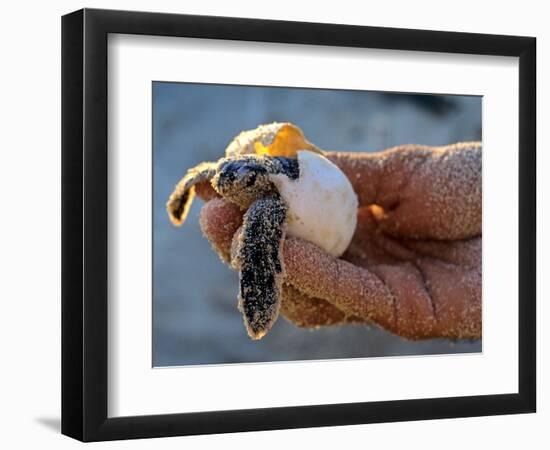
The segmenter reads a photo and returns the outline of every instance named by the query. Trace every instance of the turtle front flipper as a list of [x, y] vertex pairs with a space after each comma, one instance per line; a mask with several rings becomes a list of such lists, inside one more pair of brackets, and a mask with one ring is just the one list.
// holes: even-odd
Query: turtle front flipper
[[216, 172], [217, 163], [207, 162], [200, 164], [193, 168], [188, 170], [187, 174], [181, 179], [170, 196], [166, 206], [169, 217], [171, 221], [174, 225], [179, 226], [183, 224], [187, 215], [195, 194], [194, 190], [194, 186], [199, 183], [206, 181], [210, 181], [214, 176]]
[[250, 337], [255, 340], [260, 339], [268, 332], [278, 317], [281, 302], [282, 282], [284, 270], [281, 247], [285, 231], [286, 212], [287, 208], [284, 202], [276, 195], [259, 199], [251, 205], [244, 217], [242, 230], [239, 239], [239, 247], [237, 253], [237, 261], [240, 268], [240, 278], [239, 309], [243, 314], [245, 326]]

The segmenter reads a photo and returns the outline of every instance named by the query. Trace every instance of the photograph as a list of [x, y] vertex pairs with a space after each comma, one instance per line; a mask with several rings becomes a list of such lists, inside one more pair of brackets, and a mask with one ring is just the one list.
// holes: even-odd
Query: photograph
[[482, 96], [413, 92], [396, 92], [196, 83], [163, 80], [152, 82], [152, 168], [153, 172], [152, 219], [152, 366], [157, 368], [182, 366], [332, 360], [338, 359], [481, 353], [482, 344]]

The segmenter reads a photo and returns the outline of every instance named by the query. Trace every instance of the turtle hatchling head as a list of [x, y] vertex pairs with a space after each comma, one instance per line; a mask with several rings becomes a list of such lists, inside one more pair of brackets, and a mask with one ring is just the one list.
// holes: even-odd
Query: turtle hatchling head
[[218, 163], [216, 173], [212, 179], [211, 183], [215, 190], [223, 197], [229, 199], [244, 208], [246, 208], [256, 200], [267, 195], [276, 193], [276, 189], [269, 177], [268, 168], [269, 163], [265, 157], [258, 157], [254, 155], [225, 158]]

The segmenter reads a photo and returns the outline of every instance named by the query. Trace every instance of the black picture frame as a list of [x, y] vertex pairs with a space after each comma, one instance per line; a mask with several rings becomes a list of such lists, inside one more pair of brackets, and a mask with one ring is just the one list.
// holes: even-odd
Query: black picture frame
[[[462, 33], [234, 18], [84, 9], [62, 17], [62, 433], [83, 441], [91, 441], [355, 424], [536, 412], [536, 52], [536, 39], [531, 37]], [[109, 33], [200, 38], [385, 49], [509, 56], [519, 57], [519, 289], [518, 293], [519, 329], [519, 380], [518, 393], [447, 398], [438, 398], [207, 412], [108, 418], [107, 341], [107, 232], [107, 38]]]

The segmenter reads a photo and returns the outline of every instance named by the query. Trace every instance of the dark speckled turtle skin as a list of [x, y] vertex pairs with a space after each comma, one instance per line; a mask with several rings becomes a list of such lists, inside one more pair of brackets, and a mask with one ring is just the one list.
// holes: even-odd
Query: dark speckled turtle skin
[[287, 208], [283, 201], [277, 196], [260, 198], [254, 202], [245, 214], [241, 233], [239, 240], [238, 259], [240, 263], [240, 277], [239, 308], [243, 314], [244, 320], [249, 336], [256, 340], [263, 337], [269, 330], [277, 318], [279, 312], [282, 282], [282, 278], [284, 270], [281, 254], [281, 243], [283, 239]]

